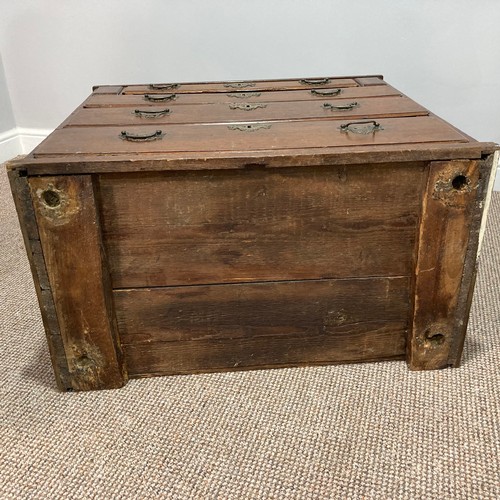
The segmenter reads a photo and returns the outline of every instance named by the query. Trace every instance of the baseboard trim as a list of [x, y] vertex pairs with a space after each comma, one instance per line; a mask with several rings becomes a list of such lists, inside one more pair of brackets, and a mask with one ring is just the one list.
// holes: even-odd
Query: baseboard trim
[[53, 130], [47, 129], [39, 129], [16, 127], [0, 134], [0, 162], [4, 162], [21, 154], [26, 154], [30, 152], [46, 138]]

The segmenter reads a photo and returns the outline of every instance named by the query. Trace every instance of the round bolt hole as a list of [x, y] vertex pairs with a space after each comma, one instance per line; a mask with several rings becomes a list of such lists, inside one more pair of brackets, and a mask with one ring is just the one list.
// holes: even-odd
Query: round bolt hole
[[463, 190], [468, 183], [468, 180], [466, 176], [460, 174], [455, 177], [452, 181], [452, 185], [455, 190]]
[[426, 339], [434, 345], [440, 345], [444, 343], [445, 339], [445, 335], [439, 332], [434, 333], [426, 332]]
[[61, 202], [60, 195], [55, 191], [50, 189], [48, 190], [43, 191], [42, 195], [41, 195], [44, 203], [48, 206], [52, 208], [59, 206]]

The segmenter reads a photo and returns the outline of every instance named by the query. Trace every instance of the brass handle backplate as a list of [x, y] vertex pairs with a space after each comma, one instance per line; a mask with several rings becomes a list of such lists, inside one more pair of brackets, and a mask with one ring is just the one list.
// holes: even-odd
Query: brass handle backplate
[[342, 90], [340, 88], [337, 88], [333, 89], [327, 89], [323, 90], [313, 89], [310, 91], [312, 95], [319, 96], [330, 97], [335, 96], [340, 94]]
[[357, 102], [351, 102], [351, 103], [343, 105], [334, 105], [330, 103], [325, 103], [323, 104], [323, 108], [332, 110], [333, 111], [348, 111], [353, 109], [359, 106]]
[[256, 109], [262, 108], [266, 108], [268, 104], [261, 103], [257, 103], [253, 104], [249, 103], [231, 103], [230, 105], [229, 103], [229, 108], [235, 110], [239, 110], [252, 111]]
[[237, 98], [244, 98], [257, 97], [261, 96], [261, 93], [259, 92], [237, 92], [233, 93], [228, 93], [227, 95], [228, 97]]
[[255, 85], [255, 83], [251, 82], [229, 82], [231, 83], [226, 83], [225, 82], [224, 87], [229, 88], [241, 88], [254, 87]]
[[134, 115], [141, 118], [157, 118], [170, 114], [171, 110], [168, 108], [161, 110], [143, 110], [135, 109], [133, 112]]
[[300, 83], [304, 85], [324, 85], [330, 83], [331, 80], [328, 78], [324, 78], [322, 79], [305, 79], [299, 80]]
[[122, 131], [119, 136], [121, 139], [134, 142], [144, 142], [149, 141], [158, 140], [162, 139], [164, 135], [162, 130], [156, 130], [155, 132], [146, 134], [133, 134], [126, 131]]
[[180, 84], [178, 83], [173, 83], [169, 84], [151, 84], [149, 85], [149, 89], [154, 90], [163, 90], [174, 89], [180, 87]]
[[173, 100], [177, 99], [177, 95], [176, 94], [156, 95], [149, 94], [145, 94], [144, 96], [144, 100], [152, 102], [164, 102]]
[[346, 133], [351, 132], [357, 134], [361, 134], [366, 135], [370, 133], [373, 133], [377, 131], [383, 130], [382, 126], [374, 120], [370, 121], [351, 122], [346, 124], [342, 124], [339, 128], [341, 132], [345, 132]]
[[271, 128], [271, 124], [265, 123], [258, 123], [254, 124], [240, 124], [228, 125], [229, 130], [236, 130], [246, 132], [253, 132], [262, 129], [267, 129]]

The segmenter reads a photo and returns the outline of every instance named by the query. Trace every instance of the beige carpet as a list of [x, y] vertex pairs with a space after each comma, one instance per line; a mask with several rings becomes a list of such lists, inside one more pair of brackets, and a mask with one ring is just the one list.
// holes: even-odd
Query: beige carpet
[[0, 306], [0, 499], [34, 498], [47, 499], [121, 498], [216, 499], [290, 498], [319, 499], [500, 499], [499, 453], [500, 449], [500, 194], [494, 195], [462, 368], [436, 372], [410, 373], [403, 362], [168, 377], [130, 382], [123, 390], [58, 394], [53, 381], [41, 320], [5, 173], [2, 166], [0, 177]]

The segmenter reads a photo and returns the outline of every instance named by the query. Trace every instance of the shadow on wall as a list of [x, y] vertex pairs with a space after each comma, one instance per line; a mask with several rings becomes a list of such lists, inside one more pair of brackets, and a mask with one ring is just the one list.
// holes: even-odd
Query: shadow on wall
[[14, 116], [10, 97], [7, 85], [1, 54], [0, 55], [0, 138], [2, 134], [15, 128], [16, 124]]

